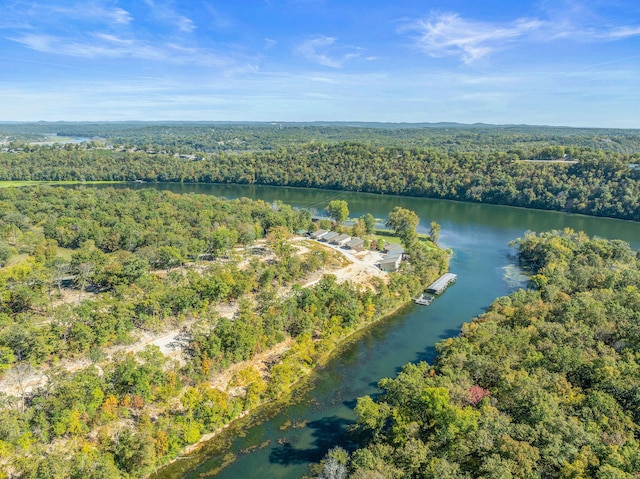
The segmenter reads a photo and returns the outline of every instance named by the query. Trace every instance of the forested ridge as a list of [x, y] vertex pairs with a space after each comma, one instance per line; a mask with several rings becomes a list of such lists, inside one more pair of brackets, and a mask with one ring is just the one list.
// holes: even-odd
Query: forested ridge
[[538, 234], [530, 233], [515, 242], [522, 264], [531, 270], [533, 289], [521, 290], [495, 301], [486, 313], [463, 326], [460, 336], [437, 343], [438, 358], [432, 366], [425, 362], [405, 365], [397, 377], [380, 380], [381, 393], [377, 398], [361, 397], [356, 404], [358, 422], [353, 432], [366, 445], [352, 452], [335, 447], [317, 468], [320, 478], [424, 478], [453, 479], [490, 478], [573, 478], [630, 479], [640, 476], [640, 260], [624, 241], [588, 238], [584, 233], [567, 230]]
[[[180, 454], [185, 447], [263, 402], [285, 397], [291, 388], [346, 337], [402, 305], [447, 268], [447, 253], [411, 235], [410, 259], [400, 272], [362, 286], [325, 273], [313, 286], [301, 287], [307, 277], [341, 265], [341, 258], [307, 239], [300, 244], [289, 241], [293, 232], [312, 227], [309, 213], [277, 202], [273, 204], [245, 199], [226, 200], [204, 195], [180, 195], [152, 190], [39, 187], [0, 189], [0, 382], [14, 391], [0, 394], [0, 478], [113, 478], [144, 477]], [[170, 328], [181, 331], [178, 357], [169, 356], [157, 346], [127, 348], [142, 335], [152, 335]], [[237, 365], [279, 345], [286, 345], [261, 372], [253, 365]], [[226, 386], [217, 388], [210, 381], [231, 367], [236, 367]], [[218, 307], [236, 307], [231, 318], [219, 314]], [[28, 383], [41, 372], [47, 380]], [[345, 232], [351, 227], [333, 225]], [[362, 219], [354, 227], [365, 227]]]
[[0, 140], [18, 143], [24, 141], [45, 142], [55, 140], [53, 136], [90, 138], [110, 144], [170, 150], [181, 153], [272, 150], [293, 145], [301, 145], [314, 142], [332, 144], [348, 141], [375, 146], [391, 146], [403, 148], [441, 148], [446, 151], [501, 151], [518, 150], [528, 155], [549, 147], [576, 147], [630, 154], [640, 151], [640, 131], [631, 129], [580, 128], [542, 126], [439, 123], [430, 124], [339, 122], [291, 123], [157, 122], [109, 122], [103, 123], [41, 122], [37, 123], [0, 123]]
[[[632, 130], [581, 130], [542, 128], [451, 128], [378, 129], [316, 126], [277, 128], [229, 126], [142, 126], [137, 129], [118, 131], [102, 130], [109, 139], [79, 145], [51, 146], [12, 142], [0, 155], [0, 180], [63, 180], [160, 181], [254, 184], [311, 187], [458, 200], [544, 209], [636, 220], [640, 220], [640, 169], [636, 166], [640, 157], [638, 133]], [[99, 133], [101, 126], [85, 126], [66, 133]]]

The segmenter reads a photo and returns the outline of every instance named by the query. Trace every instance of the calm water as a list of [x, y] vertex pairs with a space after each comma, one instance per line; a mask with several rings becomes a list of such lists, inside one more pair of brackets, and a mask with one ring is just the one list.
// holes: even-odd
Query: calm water
[[[357, 397], [378, 392], [376, 385], [380, 378], [394, 376], [404, 363], [435, 359], [435, 342], [457, 334], [462, 323], [481, 313], [497, 297], [508, 294], [521, 285], [508, 242], [529, 230], [540, 231], [569, 227], [593, 235], [624, 240], [640, 248], [640, 223], [496, 206], [423, 199], [304, 189], [248, 186], [160, 184], [152, 186], [180, 193], [193, 192], [219, 195], [229, 198], [246, 197], [268, 201], [280, 200], [292, 205], [321, 211], [331, 199], [347, 200], [352, 218], [369, 212], [383, 219], [397, 205], [416, 211], [421, 219], [420, 231], [427, 232], [431, 220], [441, 224], [441, 245], [455, 250], [449, 269], [458, 275], [458, 281], [428, 307], [412, 305], [370, 329], [357, 341], [345, 347], [344, 351], [311, 379], [308, 388], [298, 393], [292, 404], [273, 412], [265, 411], [260, 418], [238, 424], [227, 436], [207, 443], [196, 456], [177, 462], [157, 475], [163, 478], [199, 478], [214, 477], [213, 471], [221, 465], [225, 456], [233, 452], [238, 458], [216, 475], [217, 479], [296, 478], [308, 473], [308, 463], [319, 461], [330, 447], [337, 445], [350, 448], [347, 426], [355, 419], [352, 411]], [[290, 421], [297, 426], [285, 428]]]

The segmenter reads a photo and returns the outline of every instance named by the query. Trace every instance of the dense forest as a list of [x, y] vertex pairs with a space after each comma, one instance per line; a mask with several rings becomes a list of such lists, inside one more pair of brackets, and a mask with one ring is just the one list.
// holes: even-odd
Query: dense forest
[[334, 144], [348, 141], [375, 146], [393, 146], [403, 148], [441, 148], [446, 151], [508, 151], [512, 149], [531, 152], [549, 147], [583, 147], [595, 150], [632, 154], [640, 151], [640, 132], [636, 130], [515, 125], [502, 125], [442, 123], [364, 123], [360, 122], [338, 123], [323, 122], [295, 123], [150, 122], [72, 123], [68, 122], [40, 123], [0, 123], [0, 141], [13, 142], [49, 142], [59, 140], [57, 137], [92, 139], [113, 146], [121, 145], [166, 150], [189, 154], [200, 152], [274, 150], [280, 148], [311, 143]]
[[[152, 190], [43, 187], [0, 189], [0, 384], [6, 393], [0, 393], [0, 478], [96, 478], [143, 477], [180, 454], [185, 447], [263, 402], [285, 397], [295, 382], [305, 375], [347, 336], [386, 315], [409, 300], [447, 267], [448, 254], [409, 231], [406, 222], [398, 226], [410, 256], [401, 270], [363, 285], [347, 281], [341, 282], [330, 272], [344, 266], [343, 255], [308, 239], [292, 238], [292, 233], [313, 228], [309, 212], [282, 204], [242, 199], [230, 201], [203, 195], [180, 195]], [[168, 329], [177, 331], [178, 355], [173, 355], [141, 340]], [[330, 225], [343, 232], [358, 228], [364, 235], [370, 222], [361, 217], [353, 226]], [[400, 208], [393, 211], [395, 219], [418, 219], [413, 213]], [[250, 361], [259, 354], [271, 354], [261, 369]], [[227, 371], [231, 375], [223, 388], [211, 382]], [[231, 308], [231, 316], [220, 312]]]
[[[11, 386], [12, 394], [0, 394], [0, 476], [27, 478], [142, 477], [176, 457], [185, 447], [260, 404], [282, 396], [349, 335], [406, 303], [447, 267], [447, 254], [435, 246], [439, 225], [432, 224], [432, 242], [417, 237], [415, 213], [396, 207], [387, 222], [404, 244], [409, 259], [399, 272], [363, 285], [339, 281], [329, 272], [339, 269], [345, 259], [312, 242], [291, 240], [296, 231], [314, 229], [309, 212], [278, 203], [175, 194], [150, 190], [40, 187], [0, 190], [0, 383]], [[626, 244], [568, 231], [526, 235], [514, 242], [522, 265], [531, 272], [531, 287], [495, 301], [485, 314], [463, 326], [460, 336], [438, 343], [438, 362], [406, 365], [396, 379], [382, 379], [380, 396], [360, 398], [353, 434], [363, 447], [350, 452], [335, 447], [312, 473], [321, 478], [564, 478], [633, 479], [640, 470], [640, 259]], [[0, 125], [0, 180], [160, 181], [286, 185], [473, 201], [640, 220], [640, 134], [635, 130], [606, 130], [516, 126], [275, 124], [60, 124]], [[347, 205], [331, 204], [324, 225], [371, 240], [371, 216], [344, 226]], [[157, 345], [134, 349], [140, 338], [169, 329], [181, 331], [179, 357], [165, 355]], [[224, 388], [211, 385], [223, 371], [234, 371]], [[249, 361], [277, 349], [261, 370]], [[86, 137], [73, 145], [49, 136]]]
[[624, 241], [590, 238], [582, 233], [567, 230], [539, 234], [529, 233], [515, 242], [521, 263], [531, 271], [532, 288], [496, 300], [486, 313], [464, 325], [460, 335], [437, 344], [439, 355], [435, 364], [407, 364], [395, 379], [382, 379], [379, 383], [382, 392], [377, 398], [361, 397], [356, 404], [357, 424], [353, 431], [366, 446], [350, 452], [335, 447], [317, 467], [317, 477], [337, 479], [352, 478], [417, 478], [452, 479], [491, 478], [573, 478], [630, 479], [640, 476], [640, 260]]
[[60, 133], [102, 135], [99, 140], [73, 145], [40, 145], [11, 139], [18, 136], [5, 135], [6, 145], [0, 155], [0, 180], [149, 181], [232, 183], [312, 187], [491, 203], [636, 220], [640, 220], [640, 135], [634, 130], [581, 130], [525, 127], [427, 128], [363, 128], [327, 126], [288, 126], [284, 128], [234, 125], [141, 125], [136, 128], [116, 124], [58, 126]]

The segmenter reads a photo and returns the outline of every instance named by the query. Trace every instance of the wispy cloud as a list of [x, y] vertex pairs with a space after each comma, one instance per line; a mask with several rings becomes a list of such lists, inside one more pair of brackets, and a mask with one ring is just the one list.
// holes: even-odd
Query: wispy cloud
[[137, 59], [170, 64], [177, 64], [222, 69], [224, 75], [232, 75], [238, 72], [247, 71], [252, 71], [256, 69], [252, 59], [224, 53], [219, 54], [215, 52], [175, 42], [151, 43], [132, 37], [120, 37], [110, 34], [97, 32], [81, 38], [61, 37], [43, 34], [25, 34], [8, 39], [19, 43], [32, 50], [44, 53], [87, 59]]
[[455, 13], [433, 13], [425, 19], [420, 19], [406, 22], [397, 32], [412, 34], [416, 46], [432, 57], [459, 57], [465, 64], [470, 64], [495, 52], [507, 48], [511, 45], [524, 42], [547, 43], [558, 40], [581, 42], [604, 42], [622, 40], [640, 35], [640, 25], [627, 25], [621, 26], [594, 22], [582, 23], [579, 15], [572, 17], [565, 14], [556, 17], [551, 11], [549, 19], [531, 18], [521, 18], [508, 22], [485, 22], [464, 18]]
[[116, 45], [130, 45], [134, 42], [130, 39], [126, 38], [122, 38], [112, 34], [102, 33], [99, 32], [92, 35], [96, 38]]
[[613, 39], [622, 39], [636, 36], [640, 36], [640, 24], [635, 26], [626, 26], [614, 28], [607, 32], [606, 33], [606, 37]]
[[124, 59], [137, 59], [157, 63], [175, 64], [217, 69], [223, 75], [255, 69], [255, 59], [228, 46], [217, 48], [202, 46], [194, 32], [195, 24], [187, 17], [179, 14], [173, 7], [173, 2], [166, 0], [144, 0], [151, 14], [141, 18], [121, 8], [114, 8], [111, 2], [104, 0], [88, 0], [84, 6], [73, 0], [57, 4], [47, 4], [43, 2], [31, 2], [28, 9], [23, 2], [14, 3], [7, 11], [8, 18], [21, 18], [23, 22], [0, 22], [0, 30], [4, 30], [4, 39], [33, 51], [63, 57], [103, 60]]
[[467, 20], [454, 13], [441, 13], [432, 15], [428, 18], [415, 21], [402, 27], [399, 32], [417, 32], [416, 41], [417, 46], [432, 57], [458, 56], [466, 63], [471, 63], [491, 53], [502, 46], [507, 42], [514, 41], [533, 31], [540, 29], [544, 25], [543, 21], [532, 19], [521, 19], [505, 24], [499, 24]]
[[83, 58], [97, 58], [101, 57], [112, 58], [122, 58], [126, 57], [144, 59], [166, 59], [170, 54], [163, 48], [131, 39], [119, 38], [109, 34], [95, 33], [93, 39], [87, 38], [82, 39], [62, 37], [44, 34], [25, 34], [8, 39], [20, 43], [28, 48], [39, 52]]
[[81, 15], [85, 15], [108, 20], [114, 23], [123, 25], [128, 24], [132, 21], [132, 17], [128, 11], [120, 8], [99, 8], [88, 9], [84, 6], [78, 5], [76, 11], [76, 15], [79, 10]]
[[23, 15], [31, 13], [31, 17], [51, 18], [51, 15], [57, 15], [62, 16], [68, 19], [93, 19], [98, 20], [104, 23], [120, 25], [128, 25], [133, 19], [131, 15], [128, 11], [118, 7], [105, 6], [99, 2], [93, 1], [88, 2], [77, 2], [67, 6], [63, 5], [54, 5], [38, 3], [33, 3], [29, 9], [19, 11]]
[[196, 27], [194, 22], [189, 18], [183, 15], [179, 14], [173, 6], [173, 2], [152, 0], [145, 0], [145, 2], [150, 8], [153, 16], [160, 20], [171, 24], [183, 32], [190, 33], [195, 30]]
[[302, 42], [296, 49], [297, 54], [311, 61], [327, 67], [336, 68], [340, 68], [349, 60], [357, 57], [360, 55], [352, 51], [345, 53], [340, 53], [335, 50], [345, 50], [337, 46], [335, 37], [331, 37], [323, 35], [317, 35]]
[[222, 13], [209, 2], [205, 2], [203, 5], [209, 14], [208, 22], [213, 26], [218, 29], [222, 30], [227, 29], [234, 27], [236, 23], [234, 19], [231, 17]]

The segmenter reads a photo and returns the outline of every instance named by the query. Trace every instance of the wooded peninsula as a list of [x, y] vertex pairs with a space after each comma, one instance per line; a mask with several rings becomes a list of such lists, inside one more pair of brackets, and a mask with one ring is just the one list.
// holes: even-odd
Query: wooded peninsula
[[[144, 190], [46, 187], [1, 189], [2, 229], [0, 283], [0, 387], [0, 439], [1, 463], [8, 477], [58, 478], [67, 477], [143, 477], [176, 456], [188, 445], [266, 401], [280, 398], [346, 337], [402, 306], [446, 269], [449, 254], [414, 233], [419, 219], [413, 212], [399, 208], [390, 213], [397, 237], [403, 239], [409, 259], [397, 273], [366, 276], [366, 284], [336, 277], [349, 262], [339, 250], [293, 234], [313, 230], [310, 213], [283, 205], [243, 199], [231, 201], [203, 195], [180, 195], [148, 189]], [[364, 217], [348, 227], [323, 219], [324, 226], [373, 239], [371, 219]], [[169, 335], [179, 354], [143, 338], [162, 339], [169, 329], [180, 334]], [[347, 205], [339, 201], [331, 206], [343, 212]]]
[[438, 479], [447, 478], [637, 478], [640, 470], [640, 443], [638, 439], [640, 412], [640, 262], [637, 255], [622, 241], [591, 238], [582, 233], [566, 230], [537, 234], [531, 233], [515, 241], [520, 261], [532, 274], [533, 289], [519, 291], [495, 301], [486, 313], [463, 326], [460, 336], [439, 342], [437, 364], [407, 364], [396, 378], [381, 379], [378, 386], [385, 392], [374, 400], [368, 396], [360, 398], [355, 409], [359, 420], [353, 432], [367, 445], [350, 453], [341, 448], [333, 448], [317, 469], [320, 477], [379, 478], [417, 477]]

